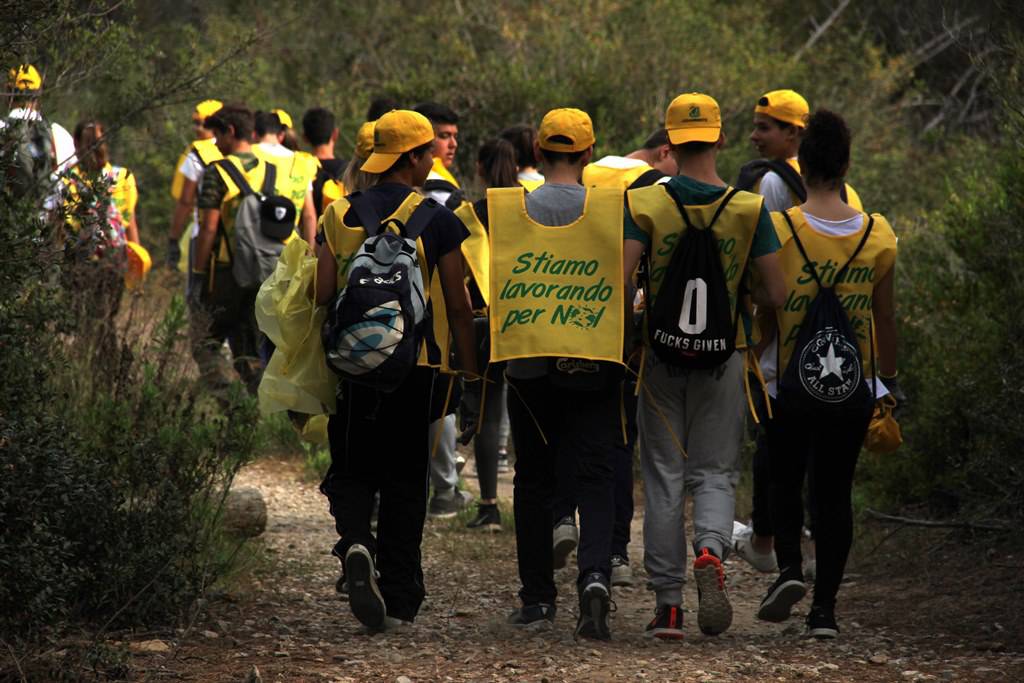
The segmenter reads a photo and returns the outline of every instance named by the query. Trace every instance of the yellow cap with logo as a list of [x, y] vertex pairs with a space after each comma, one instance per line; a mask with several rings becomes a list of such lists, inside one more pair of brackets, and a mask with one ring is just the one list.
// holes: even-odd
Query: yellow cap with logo
[[[572, 108], [561, 108], [549, 111], [542, 120], [538, 132], [538, 141], [541, 148], [549, 151], [573, 153], [585, 150], [595, 144], [595, 137], [591, 117], [585, 112]], [[563, 137], [566, 141], [557, 139]]]
[[782, 89], [768, 92], [762, 95], [755, 107], [755, 113], [765, 114], [777, 120], [802, 128], [806, 127], [807, 120], [809, 115], [809, 106], [804, 97], [792, 90]]
[[223, 105], [221, 101], [213, 99], [209, 99], [201, 102], [196, 105], [194, 114], [198, 117], [200, 121], [205, 121], [205, 119], [219, 111]]
[[36, 91], [41, 89], [42, 85], [42, 78], [36, 67], [30, 64], [21, 64], [16, 67], [10, 68], [8, 76], [9, 86], [15, 90], [20, 91]]
[[357, 158], [365, 160], [370, 156], [374, 149], [374, 132], [376, 121], [367, 121], [362, 124], [357, 133], [356, 144], [354, 153]]
[[393, 110], [377, 119], [373, 129], [373, 150], [361, 168], [363, 172], [380, 174], [388, 170], [403, 153], [410, 151], [433, 141], [435, 137], [433, 128], [429, 120], [421, 114], [410, 110]]
[[715, 99], [707, 95], [699, 93], [681, 94], [671, 102], [666, 112], [665, 123], [670, 142], [677, 145], [692, 142], [717, 142], [721, 134], [721, 115], [719, 105]]
[[292, 119], [288, 113], [284, 110], [279, 108], [275, 108], [270, 110], [271, 113], [276, 114], [280, 122], [284, 127], [289, 128], [293, 128], [293, 123]]

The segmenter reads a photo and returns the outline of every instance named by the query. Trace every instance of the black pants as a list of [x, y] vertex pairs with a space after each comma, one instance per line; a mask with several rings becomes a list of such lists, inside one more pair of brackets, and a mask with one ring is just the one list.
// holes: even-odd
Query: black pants
[[[622, 408], [625, 415], [625, 441], [621, 432], [614, 440], [616, 454], [613, 460], [614, 500], [615, 511], [612, 536], [611, 555], [618, 555], [628, 560], [628, 546], [630, 539], [630, 530], [634, 512], [633, 487], [633, 467], [634, 453], [638, 435], [637, 424], [637, 399], [635, 395], [636, 381], [627, 380], [623, 386]], [[558, 490], [553, 511], [553, 525], [565, 517], [574, 517], [577, 507], [572, 492], [574, 488], [572, 459], [559, 460], [559, 470], [557, 474]]]
[[611, 536], [614, 519], [613, 464], [616, 457], [615, 440], [621, 441], [620, 397], [617, 391], [576, 392], [552, 387], [546, 378], [525, 380], [509, 379], [508, 407], [512, 432], [516, 447], [514, 486], [514, 506], [519, 574], [522, 585], [520, 597], [524, 604], [553, 603], [557, 593], [553, 577], [552, 538], [552, 521], [558, 462], [567, 459], [572, 464], [574, 478], [573, 495], [580, 511], [580, 545], [578, 551], [579, 582], [591, 572], [599, 572], [607, 579], [610, 575]]
[[781, 572], [802, 566], [800, 539], [804, 513], [802, 492], [805, 473], [809, 478], [809, 487], [816, 492], [813, 504], [817, 528], [814, 605], [834, 606], [853, 538], [852, 489], [856, 465], [870, 418], [869, 414], [843, 419], [809, 419], [803, 415], [789, 414], [774, 403], [775, 418], [767, 423], [767, 439], [772, 456], [770, 469], [772, 485], [771, 493], [775, 551]]
[[[370, 388], [344, 383], [336, 414], [331, 417], [328, 425], [332, 462], [320, 489], [327, 496], [340, 540], [332, 552], [342, 560], [353, 543], [365, 546], [374, 557], [380, 575], [379, 586], [387, 607], [387, 615], [409, 621], [416, 616], [425, 594], [420, 548], [426, 511], [429, 461], [428, 434], [433, 370], [417, 367], [396, 391], [384, 394]], [[379, 491], [380, 501], [376, 539], [370, 530], [375, 496]]]
[[217, 390], [232, 381], [221, 353], [221, 345], [227, 340], [232, 353], [232, 365], [251, 394], [256, 395], [262, 376], [262, 366], [260, 362], [260, 334], [255, 315], [255, 302], [258, 290], [239, 287], [230, 269], [217, 269], [214, 274], [212, 285], [208, 274], [193, 274], [189, 290], [190, 320], [193, 356], [197, 363], [204, 383]]

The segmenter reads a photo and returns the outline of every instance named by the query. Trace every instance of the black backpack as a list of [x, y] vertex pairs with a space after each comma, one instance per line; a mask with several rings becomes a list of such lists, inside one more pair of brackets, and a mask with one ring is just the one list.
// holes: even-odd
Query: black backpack
[[5, 172], [0, 180], [0, 189], [5, 189], [15, 197], [35, 196], [46, 192], [52, 185], [51, 175], [56, 167], [56, 154], [50, 126], [43, 118], [16, 118], [8, 117], [2, 130], [2, 148], [0, 148], [0, 164]]
[[[819, 289], [809, 306], [799, 330], [791, 357], [779, 381], [778, 402], [785, 410], [812, 417], [867, 417], [872, 412], [875, 392], [870, 389], [865, 381], [859, 344], [851, 323], [835, 291], [836, 284], [842, 282], [850, 265], [863, 248], [871, 233], [874, 221], [871, 216], [862, 238], [847, 262], [836, 273], [831, 286], [825, 286], [796, 233], [788, 212], [784, 216], [805, 264], [805, 270], [811, 274]], [[874, 355], [873, 332], [869, 324], [868, 334], [871, 339], [871, 363], [874, 376]]]
[[[718, 247], [712, 228], [732, 198], [739, 190], [733, 188], [724, 197], [707, 226], [701, 229], [693, 225], [684, 205], [670, 186], [665, 189], [676, 202], [686, 227], [665, 270], [658, 295], [647, 311], [647, 333], [649, 345], [659, 359], [668, 364], [690, 369], [713, 369], [728, 360], [735, 350], [736, 328], [740, 307], [737, 303], [735, 316], [730, 310], [729, 296]], [[651, 291], [649, 278], [651, 270], [649, 251], [645, 277], [647, 292]]]
[[[783, 181], [798, 199], [800, 204], [806, 201], [807, 193], [801, 176], [788, 162], [771, 159], [756, 159], [746, 164], [741, 168], [736, 184], [736, 188], [747, 191], [753, 191], [757, 184], [767, 172], [774, 171]], [[844, 182], [840, 189], [840, 197], [844, 203], [848, 203], [846, 186]]]
[[450, 193], [444, 204], [448, 209], [454, 211], [460, 207], [465, 200], [465, 193], [449, 181], [442, 178], [432, 178], [425, 181], [421, 189], [426, 193], [437, 191], [446, 192]]
[[[406, 223], [391, 218], [383, 224], [366, 197], [357, 191], [347, 197], [367, 236], [351, 262], [345, 286], [328, 305], [328, 317], [323, 326], [322, 337], [328, 366], [343, 379], [385, 392], [395, 391], [415, 367], [424, 330], [431, 323], [424, 292], [424, 275], [420, 270], [416, 242], [441, 206], [429, 197], [418, 205]], [[387, 230], [389, 224], [397, 225], [401, 235]]]

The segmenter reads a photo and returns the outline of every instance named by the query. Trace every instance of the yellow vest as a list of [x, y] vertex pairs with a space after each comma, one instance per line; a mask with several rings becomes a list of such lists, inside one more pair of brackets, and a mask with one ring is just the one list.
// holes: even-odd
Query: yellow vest
[[[852, 208], [863, 213], [864, 209], [859, 194], [855, 191], [853, 187], [847, 183], [845, 186], [847, 197], [846, 203]], [[800, 172], [800, 166], [797, 158], [790, 158], [785, 161], [799, 174]], [[790, 190], [789, 192], [793, 206], [797, 206], [801, 204], [801, 199]], [[754, 187], [754, 192], [760, 193], [760, 189], [761, 179], [759, 179]]]
[[[650, 292], [646, 293], [648, 307], [652, 305], [658, 294], [659, 287], [676, 246], [686, 226], [676, 204], [664, 183], [627, 191], [629, 209], [632, 217], [639, 228], [651, 237]], [[741, 283], [745, 280], [749, 290], [748, 261], [763, 202], [762, 196], [749, 192], [740, 191], [734, 195], [713, 226], [712, 231], [718, 244], [730, 302], [730, 315], [735, 317], [738, 291]], [[701, 228], [708, 224], [728, 191], [717, 200], [707, 205], [687, 206], [688, 216], [695, 226]], [[739, 324], [737, 329], [736, 348], [745, 348], [748, 344], [744, 324]]]
[[642, 175], [654, 169], [646, 163], [626, 168], [618, 168], [610, 166], [601, 165], [597, 162], [588, 164], [584, 169], [582, 176], [582, 184], [588, 187], [595, 187], [614, 188], [624, 192]]
[[[225, 170], [218, 165], [214, 165], [227, 187], [227, 191], [221, 203], [221, 219], [226, 239], [221, 239], [217, 257], [218, 263], [226, 264], [231, 263], [229, 248], [229, 240], [233, 240], [234, 224], [235, 216], [242, 198], [240, 191]], [[227, 155], [226, 159], [237, 167], [253, 190], [258, 192], [262, 186], [266, 172], [268, 162], [257, 157], [258, 161], [257, 165], [247, 172], [240, 159], [234, 155]], [[290, 179], [278, 169], [275, 184], [275, 191], [282, 196], [287, 196], [286, 192], [290, 186]]]
[[348, 194], [344, 185], [340, 180], [327, 179], [323, 184], [322, 195], [322, 202], [321, 211], [325, 211], [330, 204]]
[[517, 182], [529, 192], [533, 191], [544, 184], [545, 180], [544, 179], [536, 180], [519, 179]]
[[[320, 165], [319, 159], [307, 152], [297, 152], [288, 156], [281, 156], [272, 154], [258, 144], [254, 144], [251, 149], [253, 154], [263, 161], [275, 164], [279, 178], [275, 184], [280, 195], [291, 200], [296, 208], [296, 226], [300, 223], [307, 190], [315, 177]], [[287, 182], [281, 183], [282, 174]]]
[[454, 175], [449, 172], [439, 157], [433, 157], [433, 164], [431, 172], [438, 175], [440, 178], [449, 182], [457, 188], [461, 188]]
[[[887, 221], [880, 214], [873, 214], [874, 224], [868, 240], [849, 267], [844, 281], [835, 285], [836, 293], [858, 338], [865, 375], [870, 378], [872, 369], [870, 346], [873, 329], [872, 306], [874, 286], [894, 266], [897, 247], [896, 236]], [[776, 231], [782, 247], [778, 253], [787, 291], [785, 305], [777, 311], [779, 330], [779, 361], [778, 370], [780, 377], [788, 364], [799, 329], [808, 308], [817, 293], [818, 288], [792, 236], [792, 232], [781, 213], [772, 213]], [[819, 276], [826, 285], [831, 284], [837, 271], [844, 265], [859, 243], [869, 220], [865, 213], [863, 227], [855, 233], [840, 237], [821, 234], [809, 226], [798, 206], [786, 212]]]
[[490, 233], [490, 322], [492, 362], [510, 359], [551, 356], [622, 362], [624, 297], [622, 254], [623, 192], [607, 189], [588, 189], [583, 215], [570, 225], [550, 227], [535, 222], [527, 214], [524, 188], [491, 188], [487, 193]]
[[[329, 205], [319, 221], [326, 243], [337, 263], [337, 274], [336, 291], [340, 291], [347, 283], [349, 268], [353, 259], [366, 238], [366, 231], [361, 227], [352, 227], [345, 225], [343, 219], [350, 205], [346, 198], [341, 198]], [[422, 366], [447, 368], [450, 339], [443, 294], [438, 276], [431, 280], [421, 237], [417, 241], [417, 250], [427, 303], [431, 304], [435, 345], [422, 344], [417, 364]], [[413, 191], [392, 214], [382, 221], [393, 219], [406, 223], [424, 197]]]
[[171, 187], [171, 195], [176, 200], [180, 198], [185, 179], [180, 170], [182, 164], [189, 153], [194, 151], [205, 166], [224, 157], [216, 145], [216, 139], [196, 139], [180, 156], [174, 170]]
[[486, 305], [490, 303], [489, 289], [490, 279], [490, 255], [488, 234], [470, 202], [464, 202], [454, 213], [463, 223], [469, 231], [470, 235], [461, 245], [463, 256]]

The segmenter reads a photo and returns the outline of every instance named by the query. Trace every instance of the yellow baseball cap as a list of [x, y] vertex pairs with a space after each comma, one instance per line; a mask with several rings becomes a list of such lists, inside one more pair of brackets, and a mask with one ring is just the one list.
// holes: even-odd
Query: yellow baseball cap
[[9, 69], [9, 86], [19, 91], [33, 91], [40, 90], [42, 85], [42, 79], [40, 74], [36, 68], [30, 64], [23, 64]]
[[760, 97], [755, 108], [755, 113], [765, 114], [780, 121], [802, 128], [806, 127], [810, 107], [804, 97], [792, 90], [783, 89], [768, 92]]
[[[591, 119], [587, 113], [573, 108], [561, 108], [549, 111], [542, 120], [538, 132], [539, 146], [543, 149], [556, 152], [579, 152], [587, 149], [596, 143]], [[550, 140], [557, 136], [569, 139], [570, 143]]]
[[284, 110], [279, 108], [275, 108], [270, 110], [271, 113], [276, 114], [280, 122], [284, 127], [289, 128], [293, 128], [293, 123], [292, 119], [288, 113]]
[[360, 169], [365, 172], [379, 174], [388, 170], [402, 154], [433, 141], [435, 137], [433, 128], [429, 120], [421, 114], [410, 110], [392, 110], [376, 121], [373, 131], [373, 150]]
[[707, 95], [699, 93], [681, 94], [671, 102], [666, 112], [665, 123], [670, 142], [674, 144], [684, 144], [690, 142], [717, 142], [721, 134], [721, 117], [719, 105], [715, 99]]
[[198, 103], [195, 108], [195, 113], [201, 121], [202, 121], [216, 113], [221, 109], [223, 105], [221, 101], [213, 99], [209, 99]]
[[374, 139], [375, 121], [369, 121], [362, 124], [357, 133], [356, 144], [354, 153], [356, 157], [365, 160], [370, 156], [374, 149]]

